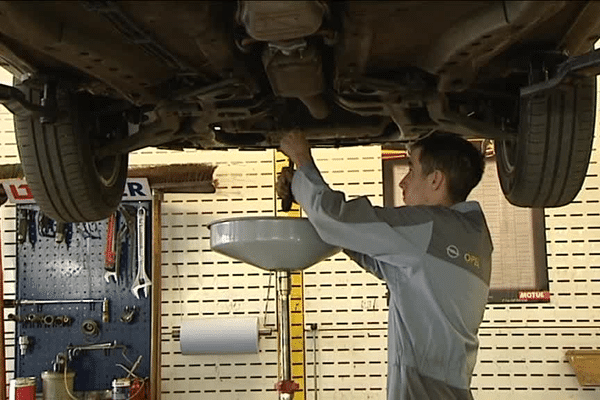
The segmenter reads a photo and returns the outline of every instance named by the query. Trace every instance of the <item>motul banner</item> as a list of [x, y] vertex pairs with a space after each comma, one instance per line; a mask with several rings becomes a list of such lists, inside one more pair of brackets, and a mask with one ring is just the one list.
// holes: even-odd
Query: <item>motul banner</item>
[[549, 301], [550, 299], [550, 292], [548, 291], [520, 291], [518, 294], [518, 300], [521, 301]]

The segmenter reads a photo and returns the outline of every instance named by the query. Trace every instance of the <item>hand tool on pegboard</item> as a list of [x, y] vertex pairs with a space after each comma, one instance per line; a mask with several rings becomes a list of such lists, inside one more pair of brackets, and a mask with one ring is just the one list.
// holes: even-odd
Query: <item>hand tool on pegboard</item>
[[[45, 305], [70, 304], [87, 304], [102, 303], [102, 318], [103, 322], [110, 322], [110, 312], [109, 308], [110, 302], [108, 298], [102, 299], [58, 299], [36, 300], [30, 299], [4, 300], [2, 305], [6, 308], [14, 308], [22, 306], [33, 305], [37, 306], [41, 311], [41, 307]], [[17, 317], [23, 322], [27, 322], [31, 323], [38, 322], [43, 322], [43, 314], [37, 314], [30, 313], [26, 316], [19, 317], [15, 316], [15, 321]], [[70, 325], [72, 321], [72, 318], [67, 316], [60, 316], [62, 325]]]
[[121, 349], [123, 354], [125, 354], [127, 350], [127, 346], [123, 344], [117, 342], [117, 340], [111, 341], [113, 342], [98, 343], [79, 345], [67, 345], [67, 357], [70, 362], [73, 358], [78, 356], [81, 352], [88, 351], [95, 351], [99, 350], [104, 351], [115, 349]]
[[55, 240], [57, 243], [61, 243], [65, 240], [66, 236], [66, 223], [61, 221], [56, 221], [55, 232]]
[[148, 287], [151, 286], [151, 282], [145, 271], [145, 249], [146, 227], [146, 210], [144, 207], [140, 207], [137, 212], [137, 272], [131, 290], [135, 297], [139, 299], [139, 292], [142, 288], [144, 292], [144, 297], [148, 297]]
[[28, 225], [28, 210], [24, 208], [19, 208], [17, 215], [17, 240], [19, 244], [23, 244], [27, 239]]
[[[129, 238], [127, 242], [128, 244], [128, 259], [127, 266], [132, 272], [134, 266], [136, 242], [136, 220], [137, 208], [131, 205], [125, 204], [121, 204], [118, 209], [124, 217], [126, 229], [128, 233]], [[131, 278], [133, 281], [134, 277], [132, 274]]]
[[116, 279], [118, 282], [118, 278], [120, 275], [121, 259], [123, 243], [125, 239], [128, 229], [127, 224], [120, 227], [116, 236], [115, 262], [115, 267]]
[[29, 241], [33, 247], [37, 241], [37, 226], [36, 219], [37, 211], [35, 210], [28, 209], [27, 212], [27, 217], [28, 231]]
[[37, 219], [38, 229], [39, 233], [41, 237], [55, 237], [56, 233], [55, 225], [55, 221], [51, 218], [39, 210]]
[[125, 306], [125, 307], [122, 313], [119, 318], [121, 322], [126, 323], [128, 324], [132, 322], [138, 309], [137, 308], [136, 306]]
[[46, 299], [42, 300], [26, 299], [4, 299], [4, 308], [13, 308], [24, 305], [35, 305], [39, 306], [57, 304], [75, 304], [79, 303], [84, 304], [98, 303], [102, 303], [105, 299]]
[[116, 245], [117, 237], [116, 239], [117, 219], [117, 213], [113, 212], [109, 218], [107, 224], [106, 246], [105, 249], [105, 262], [104, 267], [105, 269], [104, 278], [107, 283], [109, 283], [111, 277], [114, 278], [115, 283], [118, 283], [118, 277], [116, 269]]
[[99, 229], [99, 224], [96, 222], [88, 222], [84, 223], [77, 223], [77, 229], [80, 236], [85, 242], [85, 252], [81, 252], [82, 259], [81, 261], [84, 269], [87, 268], [88, 263], [90, 255], [91, 241], [93, 239], [100, 239], [101, 237]]
[[56, 225], [55, 230], [55, 239], [56, 243], [65, 243], [68, 250], [71, 243], [73, 231], [72, 230], [72, 224], [59, 221], [55, 221]]
[[102, 320], [105, 324], [106, 323], [110, 322], [110, 306], [109, 299], [105, 297], [102, 303]]
[[14, 321], [15, 323], [19, 323], [42, 322], [42, 320], [47, 327], [66, 327], [71, 325], [73, 318], [66, 315], [53, 315], [49, 314], [43, 315], [36, 315], [32, 313], [25, 315], [20, 315], [11, 313], [7, 315], [7, 320]]

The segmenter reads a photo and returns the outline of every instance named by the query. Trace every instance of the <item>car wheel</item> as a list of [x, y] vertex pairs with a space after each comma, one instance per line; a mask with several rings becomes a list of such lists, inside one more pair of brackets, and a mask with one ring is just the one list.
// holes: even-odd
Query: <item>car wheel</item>
[[586, 77], [573, 84], [557, 87], [521, 100], [519, 133], [516, 140], [496, 141], [495, 146], [498, 175], [503, 192], [510, 203], [525, 207], [557, 207], [565, 205], [573, 200], [582, 186], [589, 162], [592, 146], [596, 105], [596, 77]]
[[[17, 144], [25, 177], [36, 202], [44, 214], [58, 221], [69, 222], [95, 221], [107, 218], [118, 206], [121, 200], [127, 176], [128, 153], [100, 158], [94, 154], [99, 144], [113, 137], [121, 137], [127, 134], [127, 122], [123, 116], [93, 116], [92, 112], [102, 99], [88, 94], [75, 93], [59, 90], [57, 95], [58, 117], [53, 123], [41, 123], [39, 117], [15, 116], [15, 129]], [[26, 85], [15, 85], [34, 103], [39, 104], [40, 90]]]

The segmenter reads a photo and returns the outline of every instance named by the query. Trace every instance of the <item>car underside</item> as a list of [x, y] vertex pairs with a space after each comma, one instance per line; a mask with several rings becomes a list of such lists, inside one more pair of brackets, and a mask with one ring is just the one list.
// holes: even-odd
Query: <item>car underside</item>
[[[16, 133], [22, 158], [34, 158], [23, 168], [36, 198], [53, 218], [72, 221], [104, 218], [113, 210], [126, 175], [128, 152], [150, 146], [172, 149], [274, 148], [288, 131], [302, 130], [314, 146], [341, 146], [377, 143], [398, 147], [437, 130], [453, 132], [469, 138], [492, 139], [495, 144], [502, 187], [510, 202], [527, 207], [561, 206], [573, 200], [584, 178], [591, 149], [595, 103], [595, 72], [580, 72], [554, 87], [523, 96], [523, 88], [551, 81], [571, 58], [589, 53], [600, 36], [600, 5], [593, 1], [239, 1], [0, 1], [0, 61], [14, 74], [17, 93], [5, 91], [3, 103], [16, 114]], [[31, 138], [36, 130], [60, 136], [85, 137], [85, 141], [72, 139], [80, 157], [92, 159], [89, 173], [100, 185], [90, 189], [88, 211], [72, 212], [64, 194], [54, 201], [52, 190], [42, 188], [46, 168], [57, 170], [61, 153], [39, 155], [40, 144]], [[550, 137], [568, 137], [553, 149]], [[98, 193], [107, 198], [105, 206], [97, 206]], [[549, 156], [533, 161], [540, 150]], [[530, 144], [544, 139], [543, 149]], [[544, 182], [551, 169], [554, 178]], [[566, 150], [577, 157], [562, 156]]]

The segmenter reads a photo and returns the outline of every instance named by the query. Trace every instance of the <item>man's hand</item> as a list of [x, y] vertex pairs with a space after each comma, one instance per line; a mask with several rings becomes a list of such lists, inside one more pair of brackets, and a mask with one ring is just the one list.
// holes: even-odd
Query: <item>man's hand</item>
[[310, 146], [303, 133], [299, 132], [290, 132], [280, 141], [280, 150], [287, 155], [294, 164], [299, 168], [308, 163], [312, 163], [312, 158]]
[[289, 198], [293, 199], [291, 191], [291, 185], [293, 177], [294, 171], [291, 167], [284, 167], [281, 172], [277, 179], [276, 186], [276, 191], [279, 197], [283, 199]]
[[[289, 157], [291, 162], [299, 168], [305, 165], [313, 162], [310, 146], [303, 133], [299, 132], [290, 132], [280, 141], [280, 150]], [[291, 185], [294, 173], [293, 167], [284, 167], [277, 179], [276, 186], [276, 191], [279, 197], [283, 199], [293, 199], [293, 196], [291, 192]]]

